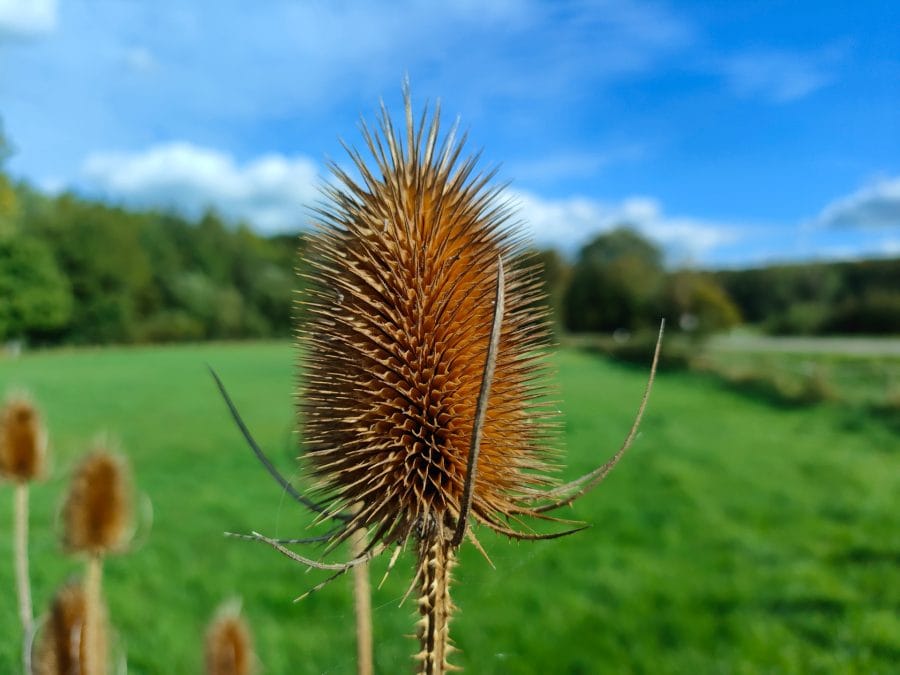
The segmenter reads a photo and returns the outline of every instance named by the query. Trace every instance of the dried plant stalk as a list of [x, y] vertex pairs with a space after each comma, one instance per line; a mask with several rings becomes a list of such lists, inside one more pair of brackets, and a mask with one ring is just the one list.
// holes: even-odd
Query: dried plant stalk
[[86, 628], [87, 602], [83, 584], [71, 582], [58, 591], [53, 601], [49, 616], [44, 624], [35, 650], [34, 667], [34, 675], [69, 675], [107, 672], [106, 656], [108, 652], [107, 645], [106, 609], [100, 605], [97, 609], [97, 625], [93, 639], [93, 650], [96, 655], [101, 655], [101, 660], [95, 659], [93, 669], [89, 670], [87, 654], [90, 649], [87, 643], [88, 632]]
[[23, 643], [22, 652], [24, 673], [30, 672], [30, 644], [34, 629], [33, 609], [30, 584], [28, 550], [28, 488], [26, 483], [18, 483], [14, 490], [14, 552], [16, 584], [20, 618], [23, 629]]
[[421, 648], [414, 658], [420, 662], [420, 673], [443, 673], [449, 666], [447, 659], [453, 649], [449, 636], [449, 623], [455, 607], [450, 598], [451, 571], [455, 563], [455, 551], [446, 539], [435, 537], [430, 539], [422, 539], [419, 544], [420, 548], [417, 575], [419, 582], [419, 593], [418, 606], [421, 617], [417, 625], [417, 634]]
[[102, 558], [96, 554], [89, 557], [86, 570], [84, 594], [85, 602], [83, 632], [84, 647], [82, 655], [85, 673], [91, 673], [97, 675], [105, 675], [108, 656], [105, 652], [105, 632], [103, 628], [102, 611]]
[[[368, 563], [363, 563], [354, 567], [353, 571], [354, 585], [354, 604], [356, 623], [357, 653], [357, 675], [373, 675], [373, 639], [371, 597]], [[360, 529], [354, 532], [350, 540], [352, 556], [356, 557], [364, 554], [366, 547], [365, 531]]]
[[205, 641], [205, 657], [206, 671], [208, 675], [251, 675], [254, 671], [255, 659], [250, 631], [244, 619], [240, 616], [239, 607], [233, 603], [228, 603], [219, 610], [207, 630]]
[[47, 434], [39, 413], [28, 397], [19, 395], [9, 398], [0, 414], [0, 475], [14, 482], [14, 541], [13, 552], [19, 614], [23, 630], [22, 655], [24, 672], [29, 673], [31, 669], [30, 656], [30, 647], [34, 626], [29, 569], [28, 540], [29, 482], [39, 477], [44, 472], [47, 450]]

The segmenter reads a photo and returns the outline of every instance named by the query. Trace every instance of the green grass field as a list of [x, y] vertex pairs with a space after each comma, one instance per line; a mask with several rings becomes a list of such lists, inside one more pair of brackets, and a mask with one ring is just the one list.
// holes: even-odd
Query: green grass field
[[[593, 528], [560, 541], [513, 543], [482, 529], [479, 534], [497, 569], [492, 569], [468, 544], [455, 577], [457, 663], [470, 673], [888, 673], [900, 660], [900, 438], [883, 420], [834, 404], [786, 409], [731, 391], [711, 379], [688, 373], [661, 374], [641, 434], [630, 454], [604, 484], [565, 514], [592, 524]], [[219, 371], [253, 431], [287, 474], [297, 472], [291, 447], [293, 352], [285, 343], [49, 352], [0, 363], [0, 392], [14, 385], [30, 389], [45, 408], [54, 458], [52, 477], [32, 490], [32, 576], [36, 609], [42, 612], [57, 585], [80, 570], [80, 563], [61, 554], [55, 522], [69, 470], [99, 431], [112, 432], [132, 460], [139, 489], [151, 499], [155, 516], [130, 553], [107, 561], [104, 588], [131, 674], [190, 674], [202, 671], [202, 634], [208, 618], [223, 599], [240, 595], [267, 674], [355, 673], [353, 618], [349, 576], [295, 605], [291, 600], [323, 578], [323, 572], [308, 573], [264, 546], [223, 538], [225, 529], [304, 537], [310, 517], [283, 495], [245, 447], [206, 371], [207, 362]], [[583, 472], [614, 452], [629, 428], [647, 373], [572, 350], [557, 356], [565, 435], [566, 477]], [[410, 672], [415, 603], [397, 606], [411, 576], [411, 557], [404, 553], [387, 583], [373, 594], [377, 673]], [[10, 542], [12, 490], [2, 484], [0, 494], [0, 610], [0, 673], [18, 673], [18, 626], [13, 589]], [[373, 578], [382, 575], [387, 559], [374, 563]]]

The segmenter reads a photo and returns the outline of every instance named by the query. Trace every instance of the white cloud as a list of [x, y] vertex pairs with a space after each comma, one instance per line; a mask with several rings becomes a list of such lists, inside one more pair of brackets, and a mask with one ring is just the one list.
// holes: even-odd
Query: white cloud
[[848, 196], [839, 199], [826, 206], [815, 221], [816, 225], [835, 228], [871, 228], [900, 227], [900, 176], [881, 180], [863, 188]]
[[213, 207], [225, 216], [235, 220], [245, 220], [260, 230], [270, 232], [299, 229], [308, 221], [306, 208], [317, 198], [316, 181], [318, 173], [315, 163], [306, 157], [287, 157], [276, 154], [265, 155], [240, 165], [229, 154], [183, 142], [158, 145], [137, 153], [99, 153], [89, 156], [82, 166], [82, 173], [89, 187], [100, 191], [109, 198], [133, 205], [175, 209], [193, 218], [209, 207]]
[[55, 29], [57, 22], [57, 5], [56, 0], [0, 0], [0, 38], [5, 36], [18, 37], [33, 37], [50, 32]]
[[834, 80], [834, 65], [843, 51], [834, 47], [815, 54], [806, 54], [769, 50], [762, 50], [745, 53], [724, 60], [720, 66], [729, 86], [736, 95], [743, 97], [760, 97], [776, 103], [784, 103], [803, 98], [828, 85]]
[[634, 143], [603, 152], [569, 151], [529, 160], [512, 161], [506, 167], [506, 173], [516, 177], [516, 181], [538, 181], [544, 183], [565, 178], [590, 176], [613, 164], [637, 161], [646, 155], [647, 150], [645, 145]]
[[124, 50], [123, 59], [127, 67], [137, 72], [148, 72], [154, 70], [157, 66], [156, 60], [152, 52], [145, 47], [139, 46], [132, 46]]
[[[88, 187], [110, 199], [138, 206], [175, 209], [194, 218], [210, 206], [233, 220], [244, 220], [263, 232], [295, 230], [308, 224], [307, 209], [319, 199], [317, 166], [307, 157], [290, 158], [275, 154], [258, 157], [241, 165], [226, 153], [185, 143], [171, 143], [152, 147], [139, 153], [97, 153], [87, 158], [82, 167], [82, 174]], [[686, 217], [675, 217], [665, 214], [657, 201], [647, 197], [632, 197], [612, 204], [577, 196], [564, 199], [546, 199], [530, 193], [517, 191], [509, 193], [538, 246], [555, 246], [571, 253], [599, 233], [627, 223], [661, 244], [679, 260], [699, 261], [718, 247], [734, 241], [739, 236], [735, 227]]]
[[880, 254], [886, 257], [891, 257], [900, 256], [900, 238], [890, 238], [881, 241], [879, 247]]
[[647, 197], [631, 197], [615, 203], [607, 203], [583, 197], [549, 200], [524, 192], [517, 192], [512, 196], [519, 207], [519, 214], [531, 230], [535, 243], [541, 246], [554, 246], [572, 252], [598, 234], [624, 224], [631, 225], [666, 248], [670, 256], [681, 262], [695, 262], [703, 260], [718, 247], [734, 242], [741, 235], [735, 226], [687, 217], [673, 217], [664, 213], [658, 201]]

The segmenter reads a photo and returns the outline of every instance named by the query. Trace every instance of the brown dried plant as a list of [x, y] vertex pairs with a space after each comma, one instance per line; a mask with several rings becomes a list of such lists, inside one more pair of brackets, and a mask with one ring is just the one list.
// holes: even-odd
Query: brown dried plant
[[47, 433], [39, 412], [28, 395], [10, 395], [0, 413], [0, 476], [14, 482], [14, 504], [13, 551], [19, 612], [23, 630], [22, 650], [23, 666], [26, 673], [30, 670], [30, 645], [34, 628], [29, 569], [28, 540], [29, 483], [41, 476], [45, 468], [47, 449]]
[[[303, 379], [297, 396], [307, 452], [304, 461], [322, 499], [316, 502], [299, 493], [277, 472], [257, 447], [219, 381], [220, 389], [250, 445], [284, 489], [336, 527], [322, 538], [280, 541], [255, 533], [249, 536], [310, 567], [335, 571], [331, 579], [396, 545], [389, 569], [406, 543], [413, 540], [418, 563], [411, 588], [418, 588], [419, 673], [444, 673], [450, 666], [451, 574], [458, 548], [465, 538], [482, 551], [469, 520], [516, 540], [548, 539], [574, 533], [584, 525], [551, 534], [525, 529], [528, 518], [560, 521], [548, 514], [585, 494], [606, 477], [632, 443], [647, 402], [659, 354], [658, 341], [643, 401], [622, 447], [608, 462], [576, 480], [561, 485], [551, 476], [556, 464], [554, 408], [546, 402], [548, 328], [535, 269], [520, 265], [526, 246], [501, 187], [490, 186], [495, 172], [477, 173], [477, 155], [462, 159], [465, 136], [457, 143], [454, 130], [440, 140], [439, 109], [428, 121], [427, 110], [416, 123], [407, 91], [405, 135], [398, 133], [383, 106], [378, 133], [362, 124], [363, 137], [375, 163], [371, 167], [357, 150], [347, 147], [360, 181], [335, 164], [330, 165], [339, 183], [325, 187], [326, 203], [317, 210], [320, 226], [310, 242], [309, 292], [303, 307], [308, 320], [298, 331]], [[326, 553], [361, 530], [368, 533], [364, 552], [345, 562], [327, 563], [296, 553], [285, 544], [327, 539]]]
[[132, 509], [130, 473], [125, 459], [100, 447], [86, 456], [80, 463], [74, 472], [63, 509], [64, 543], [68, 551], [97, 556], [119, 551], [126, 546], [132, 533]]
[[63, 508], [63, 542], [69, 552], [84, 554], [87, 558], [84, 587], [85, 599], [85, 618], [84, 622], [85, 640], [84, 664], [85, 672], [100, 675], [105, 671], [106, 654], [102, 650], [101, 639], [103, 634], [101, 613], [102, 603], [102, 561], [104, 556], [124, 549], [133, 534], [130, 472], [124, 458], [99, 447], [84, 458], [75, 470]]
[[34, 675], [80, 675], [90, 672], [100, 674], [107, 672], [107, 625], [105, 608], [101, 605], [97, 609], [97, 622], [93, 638], [94, 670], [87, 671], [88, 656], [87, 601], [83, 583], [73, 582], [62, 587], [54, 598], [49, 615], [44, 624], [35, 648]]
[[250, 630], [240, 614], [239, 607], [233, 603], [226, 603], [217, 613], [207, 629], [205, 640], [205, 657], [206, 671], [208, 675], [252, 675], [256, 670], [255, 666], [256, 658], [254, 654]]
[[19, 483], [25, 483], [39, 478], [44, 471], [47, 448], [47, 434], [39, 412], [28, 395], [10, 395], [0, 413], [0, 477]]

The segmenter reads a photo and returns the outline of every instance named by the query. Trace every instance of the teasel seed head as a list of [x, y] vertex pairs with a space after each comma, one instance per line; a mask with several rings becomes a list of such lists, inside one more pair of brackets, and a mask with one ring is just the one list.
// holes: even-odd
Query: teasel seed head
[[[82, 672], [86, 657], [87, 646], [85, 627], [87, 602], [83, 585], [78, 582], [71, 582], [62, 587], [57, 593], [53, 600], [50, 612], [43, 625], [36, 646], [33, 664], [35, 675], [69, 675]], [[107, 622], [105, 608], [101, 608], [98, 634], [94, 641], [103, 662], [97, 665], [106, 673], [107, 635]]]
[[217, 612], [206, 633], [205, 642], [205, 655], [206, 671], [208, 675], [251, 675], [255, 670], [255, 658], [250, 630], [240, 613], [239, 605], [232, 603], [226, 603]]
[[81, 552], [93, 555], [103, 555], [121, 550], [127, 545], [132, 533], [132, 493], [130, 471], [124, 458], [101, 448], [92, 452], [82, 460], [74, 472], [63, 509], [64, 543], [69, 552]]
[[494, 173], [476, 173], [477, 156], [460, 160], [466, 137], [456, 143], [454, 130], [441, 140], [438, 112], [414, 122], [407, 92], [405, 140], [401, 138], [383, 109], [379, 134], [362, 125], [363, 135], [375, 162], [371, 168], [357, 151], [348, 148], [361, 182], [333, 164], [338, 183], [325, 189], [327, 203], [317, 210], [320, 226], [311, 239], [308, 299], [302, 308], [308, 320], [299, 330], [302, 382], [299, 402], [310, 470], [335, 511], [357, 504], [351, 529], [364, 526], [373, 534], [369, 545], [454, 533], [461, 512], [474, 419], [491, 332], [500, 264], [505, 268], [505, 306], [472, 497], [471, 514], [480, 523], [501, 527], [508, 517], [527, 511], [527, 500], [552, 482], [554, 411], [545, 402], [545, 350], [549, 333], [545, 313], [535, 308], [541, 293], [532, 267], [520, 264], [527, 251], [502, 188], [490, 186]]
[[28, 482], [40, 477], [44, 470], [47, 451], [47, 434], [39, 412], [27, 395], [15, 395], [8, 398], [0, 414], [0, 475], [15, 482]]

